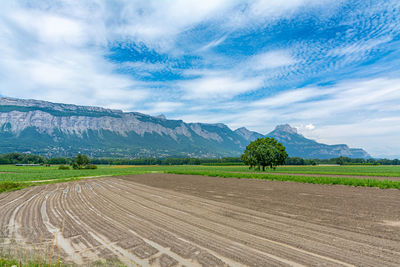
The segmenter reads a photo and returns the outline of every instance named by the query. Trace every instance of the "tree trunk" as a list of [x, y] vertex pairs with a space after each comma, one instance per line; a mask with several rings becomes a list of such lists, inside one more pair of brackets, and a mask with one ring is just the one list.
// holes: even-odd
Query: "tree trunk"
[[262, 171], [265, 171], [265, 166], [263, 164], [262, 169]]

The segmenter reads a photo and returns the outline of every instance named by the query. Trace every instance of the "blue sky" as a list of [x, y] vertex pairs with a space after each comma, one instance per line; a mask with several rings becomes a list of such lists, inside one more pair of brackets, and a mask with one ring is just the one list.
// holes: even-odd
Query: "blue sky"
[[66, 103], [101, 106], [156, 115], [163, 114], [172, 119], [182, 119], [188, 122], [223, 122], [233, 129], [243, 126], [262, 133], [270, 132], [277, 124], [288, 123], [296, 127], [306, 137], [330, 144], [341, 143], [364, 148], [373, 156], [400, 157], [400, 1], [282, 0], [254, 1], [213, 0], [192, 1], [188, 0], [172, 1], [0, 1], [0, 96], [31, 98]]

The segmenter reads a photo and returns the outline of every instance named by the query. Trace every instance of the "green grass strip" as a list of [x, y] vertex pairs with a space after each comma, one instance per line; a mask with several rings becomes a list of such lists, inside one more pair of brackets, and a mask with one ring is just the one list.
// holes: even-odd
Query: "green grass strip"
[[48, 267], [59, 267], [68, 266], [59, 262], [59, 263], [52, 264], [48, 264], [42, 261], [42, 262], [38, 260], [29, 260], [25, 262], [21, 259], [12, 258], [9, 256], [1, 256], [0, 254], [0, 267], [10, 267], [14, 266], [29, 267], [39, 267], [43, 266]]
[[30, 185], [26, 183], [12, 182], [0, 182], [0, 193], [3, 192], [17, 190], [30, 186]]
[[173, 170], [171, 171], [165, 171], [165, 173], [209, 176], [213, 177], [232, 178], [260, 179], [264, 180], [287, 181], [316, 184], [344, 185], [349, 186], [375, 187], [383, 189], [393, 188], [394, 189], [400, 189], [400, 181], [381, 180], [371, 179], [350, 178], [342, 177], [316, 177], [302, 176], [280, 175], [266, 174], [244, 173], [213, 172], [184, 170]]

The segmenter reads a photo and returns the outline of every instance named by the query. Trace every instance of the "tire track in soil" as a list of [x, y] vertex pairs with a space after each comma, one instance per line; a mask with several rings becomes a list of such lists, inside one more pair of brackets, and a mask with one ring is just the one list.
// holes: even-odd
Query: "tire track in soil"
[[[71, 209], [70, 215], [74, 220], [75, 223], [79, 224], [80, 227], [85, 229], [86, 234], [83, 238], [91, 244], [92, 250], [94, 249], [111, 257], [117, 257], [125, 263], [129, 265], [143, 264], [146, 262], [135, 257], [128, 252], [122, 248], [115, 245], [113, 241], [108, 238], [113, 237], [112, 233], [113, 234], [117, 234], [117, 236], [121, 236], [121, 234], [115, 233], [115, 229], [111, 234], [107, 231], [105, 232], [101, 230], [117, 227], [116, 225], [112, 225], [105, 219], [104, 215], [97, 212], [85, 201], [81, 198], [80, 189], [70, 194], [74, 195], [70, 198], [75, 200], [72, 205], [75, 205], [76, 207], [80, 207], [80, 211], [76, 213]], [[95, 220], [91, 217], [97, 218], [95, 217], [102, 218], [101, 222], [102, 226], [98, 224], [99, 219]], [[101, 257], [101, 254], [97, 255]]]
[[18, 224], [19, 220], [17, 216], [19, 210], [38, 194], [40, 193], [40, 189], [34, 188], [30, 188], [32, 189], [26, 190], [20, 197], [16, 194], [9, 194], [8, 196], [14, 197], [4, 201], [5, 203], [0, 208], [0, 227], [1, 233], [3, 238], [8, 239], [17, 239], [15, 238], [21, 239], [20, 232], [17, 230], [20, 229]]
[[[135, 266], [139, 264], [143, 266], [281, 266], [400, 266], [400, 242], [396, 239], [388, 239], [373, 233], [369, 235], [331, 226], [300, 220], [293, 216], [281, 216], [274, 213], [259, 211], [224, 202], [212, 197], [202, 197], [147, 185], [119, 178], [103, 178], [99, 179], [41, 186], [0, 194], [0, 248], [9, 245], [13, 236], [18, 244], [35, 247], [42, 238], [47, 246], [56, 245], [55, 251], [70, 263], [85, 264], [100, 259], [118, 259], [129, 266]], [[223, 188], [215, 188], [212, 193], [224, 199]], [[383, 203], [389, 199], [382, 197]], [[392, 223], [391, 229], [398, 224]], [[154, 177], [148, 174], [147, 179]]]
[[82, 216], [83, 220], [80, 219], [81, 215], [88, 213], [88, 208], [84, 209], [86, 203], [81, 203], [75, 199], [79, 198], [80, 190], [80, 186], [77, 184], [73, 184], [68, 191], [64, 188], [62, 196], [60, 195], [55, 209], [59, 212], [63, 213], [63, 217], [67, 223], [65, 235], [72, 240], [72, 244], [75, 249], [74, 253], [82, 256], [82, 258], [89, 262], [94, 261], [99, 258], [103, 258], [104, 255], [109, 256], [114, 255], [108, 248], [107, 242], [102, 241], [104, 238], [100, 234], [94, 235], [93, 230], [89, 225], [93, 222], [93, 218]]
[[[55, 242], [59, 248], [61, 248], [67, 257], [66, 260], [69, 261], [69, 260], [75, 263], [80, 265], [84, 263], [83, 260], [78, 253], [75, 253], [75, 249], [73, 248], [71, 240], [65, 238], [62, 232], [62, 226], [58, 227], [51, 222], [48, 215], [47, 211], [48, 207], [47, 202], [52, 196], [56, 196], [56, 192], [58, 188], [56, 190], [48, 193], [45, 197], [40, 210], [43, 223], [46, 227], [49, 232], [54, 236]], [[64, 222], [64, 219], [61, 220]], [[54, 206], [53, 209], [54, 211]]]

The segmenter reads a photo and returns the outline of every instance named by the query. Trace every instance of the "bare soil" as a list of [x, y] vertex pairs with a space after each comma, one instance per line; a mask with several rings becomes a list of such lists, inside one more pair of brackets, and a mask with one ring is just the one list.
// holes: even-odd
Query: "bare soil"
[[15, 242], [36, 248], [50, 249], [51, 253], [61, 255], [65, 261], [82, 265], [100, 259], [115, 259], [131, 266], [318, 266], [400, 266], [400, 190], [306, 184], [287, 182], [216, 178], [211, 177], [165, 174], [147, 174], [87, 180], [33, 187], [18, 191], [0, 194], [0, 246], [6, 247]]

